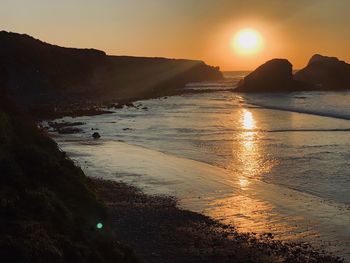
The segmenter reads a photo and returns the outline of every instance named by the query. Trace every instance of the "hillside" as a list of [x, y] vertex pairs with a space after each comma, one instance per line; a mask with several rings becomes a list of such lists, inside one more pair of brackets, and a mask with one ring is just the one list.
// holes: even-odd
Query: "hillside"
[[181, 92], [187, 82], [222, 79], [222, 75], [218, 68], [208, 66], [203, 61], [157, 58], [150, 58], [119, 56], [108, 56], [102, 51], [90, 49], [65, 48], [45, 43], [30, 36], [0, 31], [0, 75], [3, 85], [13, 97], [24, 105], [34, 108], [50, 109], [69, 106], [70, 104], [90, 102], [94, 103], [124, 101], [175, 94]]
[[[54, 141], [38, 130], [30, 119], [13, 107], [11, 102], [5, 99], [5, 95], [1, 91], [0, 102], [0, 241], [0, 262], [135, 262], [131, 250], [119, 244], [110, 228], [110, 223], [108, 210], [98, 198], [92, 183], [74, 163], [66, 157], [65, 153], [60, 151]], [[105, 225], [103, 229], [97, 229], [96, 224], [101, 222]]]

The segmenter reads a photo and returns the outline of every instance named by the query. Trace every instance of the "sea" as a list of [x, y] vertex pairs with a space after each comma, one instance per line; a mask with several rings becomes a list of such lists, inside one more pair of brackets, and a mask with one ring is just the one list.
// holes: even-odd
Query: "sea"
[[[83, 122], [81, 133], [61, 135], [51, 131], [53, 137], [59, 145], [84, 171], [88, 176], [124, 182], [138, 187], [148, 194], [169, 195], [176, 197], [181, 207], [210, 216], [225, 223], [235, 225], [238, 231], [260, 234], [272, 233], [274, 238], [289, 242], [305, 242], [345, 258], [346, 263], [350, 261], [350, 91], [332, 92], [319, 92], [267, 93], [251, 94], [237, 93], [232, 90], [248, 72], [225, 72], [225, 81], [187, 84], [186, 88], [189, 92], [184, 95], [137, 101], [134, 107], [125, 107], [121, 109], [110, 109], [113, 113], [95, 116], [57, 119], [56, 122]], [[92, 132], [98, 132], [102, 137], [98, 140], [91, 139]]]

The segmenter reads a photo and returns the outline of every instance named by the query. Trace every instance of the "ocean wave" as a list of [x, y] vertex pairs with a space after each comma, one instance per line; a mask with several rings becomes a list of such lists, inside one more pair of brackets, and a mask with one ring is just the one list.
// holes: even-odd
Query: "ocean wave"
[[265, 104], [261, 102], [257, 102], [249, 101], [247, 106], [257, 106], [261, 108], [268, 109], [286, 111], [298, 113], [314, 115], [323, 117], [327, 117], [346, 120], [350, 120], [350, 113], [346, 112], [338, 112], [323, 110], [312, 109], [298, 108], [292, 106], [272, 105]]

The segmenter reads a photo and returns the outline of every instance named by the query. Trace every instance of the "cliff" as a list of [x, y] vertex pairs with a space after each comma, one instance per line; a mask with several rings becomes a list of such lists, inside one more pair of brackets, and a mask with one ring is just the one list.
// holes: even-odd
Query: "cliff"
[[24, 105], [31, 107], [39, 107], [43, 105], [54, 107], [89, 101], [97, 102], [112, 101], [123, 101], [175, 94], [181, 92], [187, 82], [222, 79], [222, 75], [218, 68], [208, 66], [203, 61], [159, 58], [150, 58], [119, 56], [108, 56], [102, 51], [91, 49], [64, 48], [46, 43], [25, 35], [0, 31], [0, 76], [5, 87], [13, 97]]

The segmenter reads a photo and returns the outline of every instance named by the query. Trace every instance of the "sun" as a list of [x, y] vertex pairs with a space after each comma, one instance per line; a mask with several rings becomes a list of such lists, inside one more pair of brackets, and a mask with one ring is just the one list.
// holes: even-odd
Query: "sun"
[[237, 53], [245, 55], [254, 54], [258, 52], [262, 49], [263, 41], [261, 34], [257, 31], [253, 29], [247, 28], [248, 29], [243, 29], [236, 33], [233, 39], [232, 43], [235, 50]]

